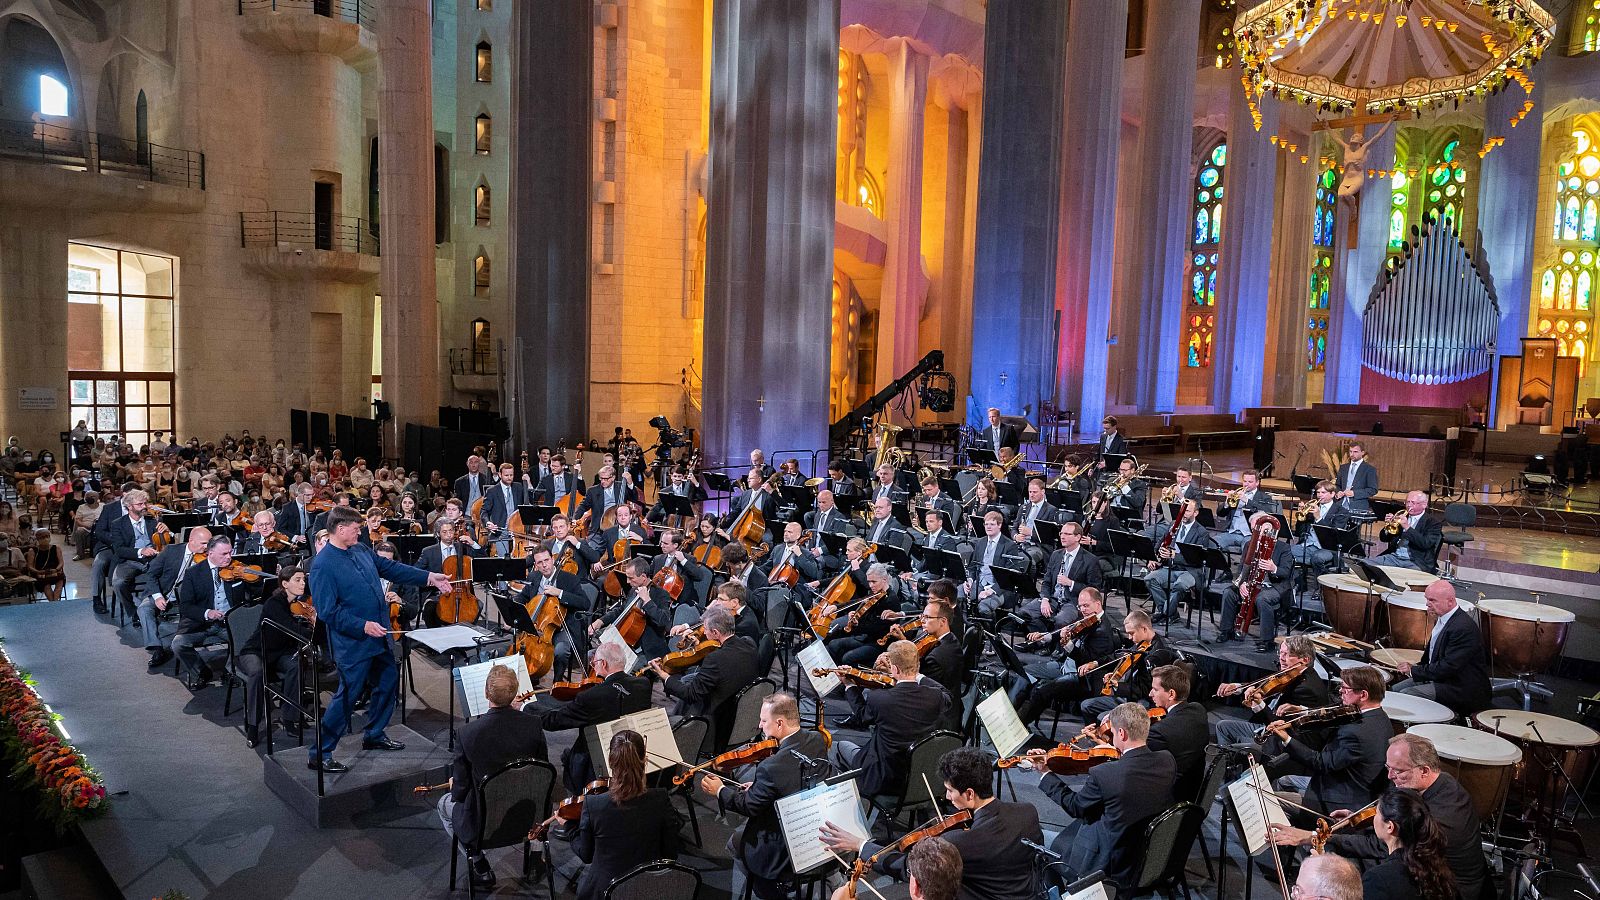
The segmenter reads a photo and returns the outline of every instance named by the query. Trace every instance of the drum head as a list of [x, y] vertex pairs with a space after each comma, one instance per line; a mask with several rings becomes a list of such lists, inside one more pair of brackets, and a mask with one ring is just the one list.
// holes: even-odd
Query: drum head
[[1325, 588], [1350, 591], [1365, 592], [1367, 587], [1367, 582], [1345, 573], [1327, 573], [1317, 577], [1319, 584]]
[[1420, 592], [1428, 585], [1440, 579], [1435, 575], [1411, 568], [1381, 566], [1380, 567], [1396, 585]]
[[1477, 713], [1474, 718], [1482, 728], [1514, 740], [1570, 747], [1585, 747], [1600, 744], [1600, 734], [1578, 722], [1550, 715], [1513, 709], [1489, 709]]
[[1371, 651], [1372, 660], [1377, 663], [1392, 668], [1396, 668], [1402, 663], [1417, 665], [1421, 662], [1423, 651], [1419, 650], [1392, 648], [1379, 648]]
[[1426, 611], [1426, 599], [1421, 593], [1408, 591], [1403, 593], [1390, 594], [1385, 597], [1386, 602], [1392, 606], [1415, 610]]
[[1423, 697], [1390, 691], [1385, 693], [1382, 703], [1382, 707], [1392, 720], [1407, 724], [1426, 723], [1445, 723], [1454, 718], [1454, 712], [1444, 705]]
[[1480, 610], [1491, 615], [1526, 621], [1561, 623], [1569, 623], [1575, 621], [1575, 614], [1570, 611], [1546, 604], [1538, 604], [1527, 601], [1487, 598], [1478, 602]]
[[1407, 731], [1429, 740], [1434, 746], [1440, 757], [1458, 762], [1489, 766], [1507, 766], [1517, 764], [1522, 758], [1522, 750], [1512, 742], [1477, 729], [1447, 724], [1427, 723], [1410, 726]]

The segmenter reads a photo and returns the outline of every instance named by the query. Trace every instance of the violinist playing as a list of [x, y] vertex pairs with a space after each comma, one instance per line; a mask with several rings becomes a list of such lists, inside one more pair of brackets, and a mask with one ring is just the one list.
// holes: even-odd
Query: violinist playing
[[667, 696], [678, 699], [678, 716], [705, 716], [712, 724], [713, 747], [719, 751], [726, 748], [735, 713], [735, 699], [738, 693], [759, 676], [757, 646], [748, 638], [736, 635], [732, 618], [724, 609], [712, 607], [701, 616], [701, 630], [707, 640], [715, 642], [718, 646], [706, 655], [694, 671], [683, 674], [670, 674], [659, 659], [652, 660], [648, 668], [665, 681], [663, 687]]
[[[951, 629], [951, 624], [954, 608], [952, 603], [936, 599], [936, 592], [930, 589], [930, 596], [922, 610], [920, 618], [921, 630], [915, 642], [921, 656], [919, 672], [922, 678], [939, 684], [953, 700], [964, 696], [965, 665], [959, 640]], [[961, 724], [962, 704], [952, 701], [940, 726], [959, 732]], [[953, 597], [954, 587], [949, 581], [937, 581], [934, 585], [947, 585]], [[931, 649], [921, 649], [929, 639], [932, 643]]]
[[539, 602], [545, 597], [564, 606], [567, 610], [566, 627], [556, 635], [553, 645], [553, 673], [564, 673], [569, 670], [574, 653], [587, 654], [587, 645], [584, 626], [572, 612], [587, 612], [593, 607], [589, 597], [583, 590], [576, 575], [556, 569], [550, 550], [540, 546], [532, 552], [533, 568], [523, 589], [515, 599], [531, 610], [537, 609]]
[[1206, 758], [1205, 749], [1209, 742], [1209, 729], [1207, 713], [1203, 705], [1189, 700], [1192, 677], [1187, 664], [1176, 664], [1157, 667], [1152, 673], [1150, 696], [1153, 711], [1158, 709], [1166, 711], [1160, 718], [1152, 720], [1147, 744], [1153, 750], [1166, 750], [1172, 753], [1175, 763], [1174, 798], [1180, 802], [1194, 802], [1201, 788]]
[[237, 551], [242, 555], [275, 554], [288, 548], [287, 537], [283, 535], [283, 544], [279, 545], [272, 539], [275, 532], [275, 517], [271, 510], [263, 510], [252, 516], [250, 532], [239, 537]]
[[[306, 597], [308, 577], [302, 569], [290, 566], [278, 569], [278, 588], [269, 594], [263, 606], [263, 624], [247, 640], [238, 653], [238, 668], [245, 676], [245, 734], [248, 746], [256, 747], [260, 740], [260, 726], [268, 711], [264, 684], [268, 677], [282, 681], [282, 694], [296, 699], [300, 698], [301, 668], [300, 645], [277, 628], [264, 624], [269, 620], [306, 641], [311, 641], [316, 620], [315, 609], [308, 603], [303, 603], [310, 616], [304, 622], [292, 611], [291, 604], [302, 604]], [[299, 714], [285, 703], [280, 713], [280, 720], [285, 731], [298, 725]]]
[[733, 811], [746, 817], [746, 822], [729, 837], [728, 848], [744, 871], [755, 896], [764, 900], [787, 900], [795, 875], [777, 808], [777, 801], [806, 788], [811, 780], [829, 776], [829, 767], [809, 765], [809, 760], [822, 761], [828, 752], [822, 734], [800, 727], [798, 705], [793, 695], [779, 691], [763, 699], [759, 723], [764, 738], [777, 741], [777, 751], [756, 764], [746, 776], [750, 784], [742, 789], [726, 783], [718, 775], [708, 774], [699, 779], [700, 790], [717, 799], [719, 812]]
[[[1280, 535], [1274, 542], [1271, 560], [1257, 559], [1253, 564], [1268, 575], [1256, 595], [1255, 604], [1260, 623], [1255, 649], [1258, 653], [1273, 652], [1274, 640], [1281, 615], [1292, 601], [1293, 556], [1286, 533]], [[1234, 629], [1241, 604], [1241, 597], [1237, 587], [1230, 584], [1224, 598], [1217, 642], [1228, 642], [1242, 637]], [[1250, 528], [1255, 530], [1262, 521], [1270, 521], [1274, 518], [1270, 513], [1258, 512], [1250, 517]]]
[[910, 641], [893, 641], [884, 653], [886, 670], [893, 679], [892, 687], [867, 689], [851, 684], [844, 689], [852, 711], [851, 722], [842, 722], [840, 727], [858, 727], [870, 730], [866, 743], [859, 745], [849, 740], [836, 740], [832, 745], [830, 759], [840, 770], [863, 769], [857, 783], [862, 796], [898, 793], [905, 784], [910, 765], [910, 747], [936, 730], [953, 698], [936, 682], [919, 679], [920, 663], [916, 648]]
[[[1267, 742], [1268, 753], [1283, 752], [1311, 776], [1302, 805], [1323, 813], [1338, 809], [1359, 809], [1377, 796], [1386, 782], [1385, 755], [1388, 741], [1394, 734], [1392, 723], [1382, 706], [1385, 685], [1383, 677], [1376, 668], [1364, 666], [1342, 670], [1337, 703], [1358, 707], [1360, 714], [1354, 721], [1339, 725], [1333, 736], [1320, 748], [1307, 744], [1287, 720], [1281, 718], [1267, 724], [1267, 730], [1276, 740]], [[1290, 821], [1300, 827], [1312, 825], [1304, 812], [1290, 810]], [[1301, 712], [1281, 704], [1279, 715]], [[1269, 766], [1268, 773], [1274, 777], [1282, 773]]]
[[213, 672], [197, 653], [196, 646], [227, 643], [225, 617], [230, 610], [245, 603], [247, 599], [242, 581], [224, 579], [219, 572], [233, 560], [233, 546], [230, 538], [220, 534], [211, 538], [205, 547], [206, 558], [204, 563], [190, 566], [176, 590], [180, 613], [180, 626], [172, 641], [172, 649], [189, 675], [191, 689], [197, 690], [207, 685], [213, 677]]
[[[398, 604], [398, 614], [394, 616], [403, 628], [410, 628], [421, 608], [420, 595], [421, 589], [413, 585], [400, 584], [380, 577], [380, 584], [386, 604]], [[373, 546], [375, 556], [392, 561], [397, 560], [397, 548], [394, 543], [384, 539]]]
[[170, 636], [163, 634], [162, 615], [177, 598], [176, 588], [197, 558], [204, 561], [206, 548], [212, 537], [210, 530], [201, 525], [190, 529], [185, 544], [171, 543], [152, 560], [141, 581], [140, 590], [141, 598], [137, 606], [137, 615], [143, 634], [145, 649], [150, 653], [149, 668], [157, 668], [173, 658], [170, 648]]
[[[1114, 627], [1105, 616], [1103, 594], [1096, 588], [1085, 588], [1079, 592], [1076, 604], [1077, 619], [1046, 637], [1053, 639], [1055, 655], [1034, 657], [1026, 661], [1027, 679], [1011, 672], [1008, 692], [1022, 722], [1029, 725], [1035, 722], [1045, 709], [1058, 702], [1081, 700], [1100, 690], [1100, 684], [1091, 672], [1114, 657], [1118, 642]], [[1093, 618], [1093, 624], [1078, 626], [1078, 622]], [[1060, 639], [1062, 635], [1071, 635], [1063, 644]]]
[[623, 570], [626, 574], [625, 596], [603, 616], [594, 620], [587, 630], [592, 642], [605, 626], [616, 623], [625, 611], [637, 609], [643, 614], [645, 622], [642, 634], [634, 648], [644, 659], [655, 659], [668, 653], [668, 636], [673, 624], [672, 598], [665, 590], [652, 584], [649, 560], [634, 557], [624, 564]]
[[[599, 683], [579, 691], [568, 701], [558, 701], [546, 696], [523, 706], [523, 711], [540, 717], [546, 732], [584, 729], [647, 709], [651, 704], [651, 684], [647, 678], [630, 675], [624, 669], [625, 657], [621, 646], [608, 642], [599, 645], [594, 651], [590, 666], [591, 677], [602, 679]], [[562, 755], [563, 782], [569, 795], [578, 794], [598, 776], [590, 758], [587, 734], [580, 733]]]
[[[1031, 802], [1004, 802], [994, 795], [995, 780], [990, 756], [977, 748], [963, 747], [949, 751], [939, 760], [938, 769], [943, 797], [954, 809], [971, 813], [970, 827], [942, 832], [939, 838], [953, 846], [960, 855], [961, 874], [956, 896], [962, 900], [1029, 900], [1039, 895], [1034, 863], [1035, 852], [1021, 842], [1043, 843], [1037, 808]], [[872, 841], [863, 841], [827, 822], [821, 830], [821, 841], [836, 852], [855, 851], [864, 859], [876, 856], [871, 870], [900, 879], [906, 878], [909, 858], [921, 842], [914, 844], [910, 852], [887, 848]], [[873, 896], [867, 891], [857, 892], [858, 900]]]
[[577, 900], [602, 900], [614, 880], [623, 876], [639, 865], [661, 859], [676, 860], [680, 847], [679, 832], [682, 822], [665, 788], [647, 788], [645, 780], [646, 743], [644, 737], [635, 731], [624, 729], [613, 733], [608, 750], [608, 782], [606, 791], [589, 795], [583, 804], [572, 848], [575, 855], [587, 865], [577, 883]]
[[[1119, 652], [1133, 655], [1134, 660], [1127, 673], [1116, 679], [1112, 695], [1093, 696], [1082, 704], [1083, 717], [1087, 720], [1098, 719], [1122, 701], [1148, 702], [1154, 668], [1174, 663], [1178, 657], [1167, 644], [1163, 636], [1155, 632], [1148, 614], [1142, 610], [1133, 610], [1123, 619], [1123, 630], [1126, 640]], [[1109, 666], [1095, 675], [1115, 674], [1119, 666]], [[1103, 689], [1104, 678], [1102, 684], [1095, 687], [1097, 692]]]
[[[904, 597], [903, 589], [889, 574], [889, 567], [882, 563], [874, 563], [867, 569], [867, 589], [865, 594], [858, 593], [852, 605], [847, 603], [848, 611], [839, 616], [830, 634], [823, 639], [830, 656], [842, 665], [863, 667], [870, 666], [880, 652], [879, 639], [887, 635], [891, 624], [906, 617], [900, 610]], [[851, 616], [856, 616], [856, 624], [851, 628]]]
[[[1316, 648], [1305, 635], [1289, 635], [1278, 646], [1279, 676], [1298, 671], [1293, 677], [1277, 679], [1285, 683], [1280, 689], [1268, 694], [1256, 686], [1225, 682], [1217, 687], [1216, 695], [1221, 698], [1238, 697], [1250, 714], [1249, 720], [1224, 718], [1216, 723], [1216, 742], [1223, 746], [1237, 746], [1250, 743], [1259, 727], [1276, 718], [1278, 706], [1287, 704], [1300, 709], [1323, 708], [1331, 702], [1328, 685], [1314, 665]], [[1317, 741], [1315, 733], [1304, 736], [1304, 740]]]

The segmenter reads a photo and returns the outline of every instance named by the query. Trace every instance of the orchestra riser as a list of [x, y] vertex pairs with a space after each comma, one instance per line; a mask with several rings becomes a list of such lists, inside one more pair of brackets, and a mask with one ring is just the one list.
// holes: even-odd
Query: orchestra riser
[[451, 756], [447, 749], [395, 721], [385, 730], [389, 737], [406, 745], [403, 751], [357, 750], [363, 715], [357, 714], [353, 723], [356, 737], [347, 737], [341, 746], [350, 771], [325, 777], [324, 793], [317, 795], [317, 773], [306, 766], [306, 752], [280, 733], [277, 737], [274, 755], [262, 755], [263, 778], [267, 788], [317, 828], [359, 825], [375, 816], [390, 817], [409, 815], [417, 811], [411, 788], [421, 784], [440, 784], [448, 778]]

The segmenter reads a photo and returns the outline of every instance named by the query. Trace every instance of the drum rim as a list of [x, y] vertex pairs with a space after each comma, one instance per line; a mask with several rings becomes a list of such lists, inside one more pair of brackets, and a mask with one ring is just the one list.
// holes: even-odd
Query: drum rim
[[[1493, 616], [1519, 621], [1559, 624], [1570, 624], [1576, 621], [1576, 614], [1569, 610], [1549, 604], [1536, 604], [1531, 601], [1518, 600], [1510, 598], [1485, 598], [1477, 602], [1479, 610]], [[1557, 615], [1551, 618], [1536, 618], [1514, 615], [1509, 612], [1497, 612], [1495, 607], [1487, 604], [1502, 604], [1505, 603], [1518, 604], [1522, 606], [1553, 610]]]
[[[1537, 736], [1531, 734], [1524, 736], [1518, 731], [1514, 740], [1543, 744], [1547, 746], [1578, 748], [1600, 746], [1600, 732], [1578, 721], [1548, 714], [1514, 709], [1491, 708], [1474, 713], [1473, 720], [1488, 728], [1493, 728], [1493, 721], [1485, 722], [1481, 717], [1489, 713], [1514, 714], [1519, 719], [1525, 716], [1537, 716], [1541, 726], [1550, 723], [1560, 722], [1562, 728], [1573, 727], [1587, 731], [1591, 739], [1583, 743], [1578, 743], [1566, 741], [1542, 740]], [[1513, 733], [1506, 728], [1511, 716], [1507, 716], [1500, 728], [1501, 737]], [[1542, 730], [1548, 735], [1550, 729], [1546, 728]]]
[[1409, 592], [1392, 593], [1385, 596], [1385, 602], [1391, 605], [1410, 610], [1427, 611], [1427, 600], [1421, 593]]
[[[1490, 732], [1449, 723], [1418, 723], [1407, 728], [1407, 733], [1414, 733], [1430, 741], [1440, 757], [1454, 762], [1484, 766], [1509, 767], [1520, 763], [1524, 755], [1521, 748], [1513, 741]], [[1476, 740], [1484, 738], [1497, 742], [1514, 755], [1508, 759], [1465, 758], [1460, 756], [1451, 756], [1447, 749], [1456, 746], [1465, 738]], [[1441, 735], [1430, 733], [1442, 728], [1451, 730]], [[1490, 747], [1499, 746], [1491, 743]]]
[[[1416, 721], [1402, 720], [1406, 725], [1423, 724], [1446, 724], [1455, 717], [1454, 711], [1438, 701], [1412, 694], [1395, 691], [1386, 691], [1381, 705], [1392, 720], [1398, 718], [1396, 712], [1407, 712], [1403, 709], [1397, 710], [1390, 707], [1391, 697], [1396, 705], [1402, 704], [1401, 698], [1405, 698], [1403, 702], [1408, 703], [1416, 702], [1425, 705], [1415, 709], [1417, 713], [1424, 712], [1431, 715], [1445, 714], [1445, 718], [1441, 720], [1427, 721]], [[1428, 705], [1436, 707], [1438, 711], [1428, 711]]]
[[1383, 655], [1379, 661], [1383, 664], [1392, 666], [1400, 662], [1405, 662], [1415, 665], [1419, 665], [1424, 651], [1418, 649], [1406, 648], [1379, 647], [1369, 652], [1373, 656]]

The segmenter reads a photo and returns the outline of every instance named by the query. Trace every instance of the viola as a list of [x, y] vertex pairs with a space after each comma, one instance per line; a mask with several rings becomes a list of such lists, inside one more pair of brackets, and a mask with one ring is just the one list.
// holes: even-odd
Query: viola
[[550, 827], [558, 822], [574, 822], [580, 818], [585, 797], [608, 792], [608, 780], [603, 777], [589, 783], [580, 794], [563, 800], [549, 818], [536, 825], [529, 831], [528, 840], [542, 840], [548, 833]]
[[513, 702], [522, 702], [530, 699], [540, 693], [549, 693], [552, 698], [558, 701], [570, 701], [587, 689], [603, 683], [604, 679], [599, 676], [587, 676], [578, 681], [556, 681], [550, 688], [543, 690], [533, 690], [517, 695]]
[[974, 817], [970, 810], [960, 810], [953, 814], [942, 818], [922, 828], [909, 832], [871, 856], [858, 858], [844, 887], [844, 895], [851, 900], [856, 900], [858, 881], [886, 854], [893, 852], [906, 852], [917, 843], [926, 839], [940, 836], [955, 829], [968, 826]]
[[662, 666], [670, 673], [678, 673], [700, 663], [714, 650], [720, 647], [720, 642], [714, 640], [706, 639], [700, 641], [692, 647], [687, 649], [668, 653], [660, 659]]
[[1263, 699], [1282, 692], [1292, 685], [1306, 670], [1309, 664], [1299, 663], [1268, 676], [1253, 685], [1246, 685], [1245, 689], [1252, 687], [1259, 691]]
[[458, 548], [458, 552], [444, 559], [441, 567], [443, 572], [452, 583], [450, 592], [441, 593], [436, 602], [435, 613], [441, 622], [450, 623], [473, 622], [480, 616], [480, 604], [472, 585], [473, 558]]
[[1037, 766], [1041, 765], [1051, 773], [1062, 776], [1082, 774], [1094, 766], [1120, 757], [1120, 752], [1114, 747], [1101, 743], [1087, 748], [1076, 747], [1069, 743], [1063, 743], [1048, 751], [1044, 751], [1042, 756], [1025, 754], [997, 760], [996, 767], [1003, 769], [1014, 767], [1026, 761]]
[[903, 627], [898, 623], [891, 625], [885, 635], [877, 640], [877, 645], [883, 647], [893, 640], [913, 640], [906, 633], [908, 630], [913, 631], [922, 626], [915, 624]]
[[309, 592], [297, 599], [290, 599], [289, 604], [291, 614], [299, 618], [310, 620], [316, 616], [311, 596]]
[[893, 676], [882, 672], [850, 666], [840, 666], [829, 668], [812, 668], [812, 674], [816, 677], [822, 677], [829, 674], [834, 674], [850, 685], [865, 688], [885, 688], [892, 687], [894, 683]]
[[280, 551], [288, 549], [291, 544], [292, 540], [289, 536], [282, 533], [274, 531], [262, 539], [262, 544], [265, 549], [269, 551]]
[[1105, 675], [1101, 692], [1102, 696], [1112, 696], [1120, 680], [1126, 676], [1148, 651], [1151, 645], [1151, 641], [1143, 641], [1127, 652], [1114, 669]]
[[674, 786], [681, 786], [690, 780], [696, 772], [708, 769], [717, 770], [737, 769], [743, 766], [755, 764], [772, 756], [777, 750], [780, 743], [777, 739], [769, 738], [748, 743], [729, 750], [699, 765], [686, 769], [673, 777]]

